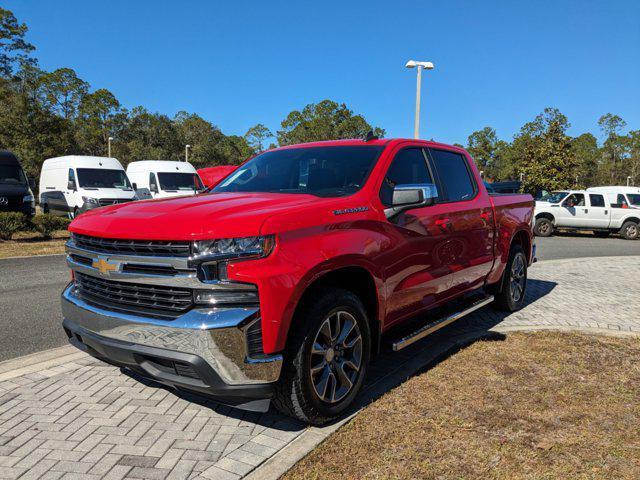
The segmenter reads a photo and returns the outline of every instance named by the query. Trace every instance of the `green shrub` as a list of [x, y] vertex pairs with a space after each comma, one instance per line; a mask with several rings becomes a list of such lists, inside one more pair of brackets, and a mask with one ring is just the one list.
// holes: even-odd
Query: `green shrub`
[[24, 214], [17, 212], [0, 212], [0, 240], [10, 240], [13, 234], [26, 228], [26, 218]]
[[42, 237], [47, 239], [51, 238], [53, 231], [66, 229], [70, 222], [69, 218], [56, 216], [48, 213], [35, 215], [31, 220], [31, 223], [35, 231], [39, 232]]

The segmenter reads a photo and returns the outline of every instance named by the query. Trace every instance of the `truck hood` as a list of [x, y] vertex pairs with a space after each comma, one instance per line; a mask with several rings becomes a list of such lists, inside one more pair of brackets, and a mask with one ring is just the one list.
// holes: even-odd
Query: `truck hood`
[[100, 237], [139, 240], [191, 240], [238, 237], [259, 235], [261, 227], [268, 217], [322, 200], [315, 196], [303, 194], [250, 193], [211, 193], [195, 196], [164, 199], [139, 201], [91, 210], [77, 217], [69, 227], [70, 232]]

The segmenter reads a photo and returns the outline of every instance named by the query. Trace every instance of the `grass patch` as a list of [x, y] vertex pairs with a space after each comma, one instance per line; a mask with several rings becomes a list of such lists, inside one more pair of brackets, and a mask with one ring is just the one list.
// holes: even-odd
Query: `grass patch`
[[576, 478], [637, 478], [640, 471], [640, 340], [557, 333], [515, 333], [500, 341], [480, 341], [456, 353], [431, 369], [410, 379], [367, 407], [350, 422], [341, 428], [285, 475], [284, 479], [380, 479], [384, 478], [413, 479], [485, 478], [502, 479], [539, 478], [555, 479]]
[[13, 239], [8, 241], [0, 241], [0, 258], [7, 258], [17, 256], [32, 256], [39, 255], [60, 254], [64, 253], [64, 246], [69, 236], [69, 232], [65, 230], [61, 230], [53, 233], [52, 238], [48, 240], [44, 240], [38, 232], [20, 232], [13, 235]]

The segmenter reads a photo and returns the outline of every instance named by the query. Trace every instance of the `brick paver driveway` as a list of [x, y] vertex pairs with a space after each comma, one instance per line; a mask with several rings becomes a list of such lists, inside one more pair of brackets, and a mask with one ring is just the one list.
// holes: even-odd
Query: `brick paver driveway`
[[[3, 376], [0, 382], [0, 478], [149, 478], [183, 478], [234, 479], [252, 472], [256, 478], [266, 478], [259, 466], [272, 456], [288, 455], [287, 446], [304, 432], [313, 430], [273, 412], [259, 414], [243, 412], [186, 395], [179, 396], [151, 382], [141, 382], [115, 368], [82, 355], [78, 359], [32, 373]], [[385, 353], [374, 362], [361, 402], [369, 401], [464, 339], [479, 337], [490, 331], [509, 331], [514, 329], [561, 328], [630, 333], [640, 333], [640, 288], [638, 284], [640, 257], [606, 258], [544, 262], [531, 267], [527, 306], [521, 311], [507, 316], [488, 307], [397, 354]]]

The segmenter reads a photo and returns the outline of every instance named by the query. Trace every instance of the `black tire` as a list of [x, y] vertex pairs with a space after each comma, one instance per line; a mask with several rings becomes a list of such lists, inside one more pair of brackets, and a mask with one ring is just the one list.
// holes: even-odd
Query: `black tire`
[[42, 211], [44, 214], [48, 214], [49, 212], [49, 208], [48, 204], [44, 204], [42, 207]]
[[600, 230], [602, 231], [593, 231], [594, 236], [598, 237], [599, 238], [605, 238], [609, 237], [611, 232], [609, 231], [604, 231]]
[[[367, 315], [361, 301], [351, 292], [343, 289], [331, 288], [315, 292], [312, 299], [304, 304], [295, 315], [281, 374], [273, 400], [274, 406], [283, 413], [307, 423], [315, 425], [321, 425], [339, 416], [352, 404], [360, 389], [365, 378], [370, 357], [371, 337]], [[323, 333], [326, 322], [338, 314], [350, 322], [355, 320], [361, 340], [359, 371], [351, 370], [355, 374], [351, 380], [352, 386], [345, 392], [341, 381], [340, 389], [345, 396], [334, 402], [324, 400], [317, 390], [322, 380], [314, 380], [312, 366], [319, 372], [317, 379], [325, 374], [326, 370], [333, 372], [332, 368], [342, 360], [341, 370], [344, 375], [348, 352], [344, 348], [344, 358], [340, 359], [340, 353], [336, 353], [337, 360], [334, 359], [334, 347], [332, 346], [323, 352], [331, 351], [331, 358], [323, 353], [317, 353], [318, 340]], [[326, 377], [324, 392], [331, 391], [330, 385], [334, 386], [332, 398], [336, 398], [338, 377], [338, 373], [329, 373]], [[346, 336], [343, 343], [349, 338], [353, 341], [351, 334]], [[338, 323], [337, 332], [341, 331]], [[333, 374], [333, 380], [328, 379]], [[312, 350], [315, 344], [317, 349]]]
[[[499, 309], [504, 311], [513, 312], [519, 310], [524, 306], [527, 282], [527, 269], [528, 263], [526, 255], [524, 251], [520, 245], [515, 245], [511, 247], [509, 258], [503, 276], [500, 289], [495, 296], [495, 306]], [[521, 286], [519, 290], [515, 287], [515, 283]], [[516, 272], [521, 272], [521, 276], [516, 276]]]
[[552, 235], [554, 231], [554, 226], [551, 220], [547, 218], [542, 217], [537, 219], [536, 220], [534, 228], [534, 235], [542, 237], [548, 237]]
[[622, 238], [629, 240], [635, 240], [640, 238], [640, 225], [633, 221], [628, 221], [624, 223], [619, 232]]

